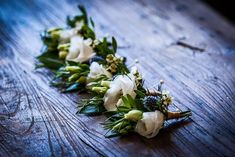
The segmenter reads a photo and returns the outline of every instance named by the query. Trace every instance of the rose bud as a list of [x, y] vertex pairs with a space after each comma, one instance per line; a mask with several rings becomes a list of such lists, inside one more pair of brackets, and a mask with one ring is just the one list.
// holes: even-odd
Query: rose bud
[[133, 110], [129, 111], [126, 115], [125, 113], [124, 118], [130, 120], [134, 121], [138, 121], [138, 120], [142, 119], [143, 115], [143, 112], [139, 110]]

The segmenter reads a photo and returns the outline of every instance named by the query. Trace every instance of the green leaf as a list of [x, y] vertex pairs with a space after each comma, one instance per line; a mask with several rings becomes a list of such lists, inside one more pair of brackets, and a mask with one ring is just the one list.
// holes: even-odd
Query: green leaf
[[85, 39], [90, 38], [93, 40], [95, 40], [96, 37], [94, 31], [87, 25], [85, 25], [81, 28], [80, 33]]
[[131, 107], [135, 107], [136, 103], [134, 99], [128, 94], [126, 95], [128, 96], [126, 96], [129, 103]]
[[118, 107], [118, 111], [121, 112], [127, 113], [128, 112], [132, 109], [126, 106], [122, 106], [122, 105]]
[[66, 21], [68, 26], [72, 27], [72, 28], [76, 26], [76, 22], [83, 21], [84, 21], [84, 24], [87, 25], [88, 25], [88, 19], [86, 10], [84, 6], [80, 5], [78, 7], [81, 13], [80, 15], [77, 15], [73, 17], [67, 16], [67, 17]]
[[110, 117], [118, 113], [118, 111], [107, 111], [105, 113], [104, 111], [104, 115], [107, 117]]
[[117, 49], [117, 43], [115, 38], [113, 36], [112, 38], [112, 45], [114, 53], [116, 53]]
[[131, 107], [129, 102], [126, 96], [122, 96], [123, 105], [128, 108], [130, 108]]
[[37, 57], [37, 58], [43, 65], [45, 67], [52, 69], [58, 69], [64, 65], [64, 61], [58, 58], [58, 57], [57, 53], [53, 52], [46, 52], [44, 53]]
[[108, 47], [110, 47], [110, 43], [108, 42], [106, 37], [104, 38], [103, 39], [95, 48], [96, 49], [94, 49], [98, 56], [100, 56], [105, 59], [108, 54], [114, 54], [114, 51], [113, 50]]
[[82, 108], [79, 112], [79, 113], [89, 115], [95, 115], [102, 114], [105, 110], [105, 109], [102, 105], [92, 104], [88, 104], [90, 105], [86, 105], [83, 107]]
[[88, 19], [86, 10], [84, 6], [83, 5], [79, 5], [78, 7], [81, 12], [84, 19], [85, 24], [88, 24]]
[[135, 90], [135, 94], [136, 93], [138, 97], [143, 98], [144, 98], [146, 94], [143, 92], [139, 90]]
[[95, 26], [95, 24], [92, 18], [90, 16], [90, 22], [92, 27], [94, 28]]

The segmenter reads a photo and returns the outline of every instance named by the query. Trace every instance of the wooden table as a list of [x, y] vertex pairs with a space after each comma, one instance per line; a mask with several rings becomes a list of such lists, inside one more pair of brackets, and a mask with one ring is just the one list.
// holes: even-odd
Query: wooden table
[[[141, 0], [131, 1], [124, 0], [112, 1], [108, 0], [96, 1], [91, 0], [80, 2], [76, 1], [56, 0], [1, 0], [0, 5], [0, 157], [15, 156], [141, 156], [235, 156], [235, 31], [235, 27], [214, 11], [200, 1], [194, 0], [181, 1], [169, 0]], [[116, 37], [119, 44], [118, 54], [128, 57], [128, 65], [133, 64], [135, 59], [139, 60], [139, 67], [146, 80], [146, 86], [150, 87], [156, 85], [161, 78], [166, 81], [165, 88], [169, 90], [174, 97], [175, 107], [182, 109], [191, 108], [193, 115], [190, 119], [184, 122], [174, 121], [168, 122], [163, 130], [153, 139], [146, 139], [135, 134], [125, 137], [108, 139], [103, 136], [105, 132], [99, 123], [104, 120], [104, 116], [90, 117], [76, 114], [76, 103], [80, 97], [76, 94], [61, 94], [56, 88], [50, 87], [48, 83], [52, 77], [51, 72], [45, 69], [34, 70], [35, 56], [40, 54], [41, 43], [39, 33], [46, 28], [53, 26], [64, 26], [66, 16], [77, 14], [77, 4], [85, 5], [90, 16], [92, 16], [96, 24], [96, 31], [101, 36], [107, 33]]]

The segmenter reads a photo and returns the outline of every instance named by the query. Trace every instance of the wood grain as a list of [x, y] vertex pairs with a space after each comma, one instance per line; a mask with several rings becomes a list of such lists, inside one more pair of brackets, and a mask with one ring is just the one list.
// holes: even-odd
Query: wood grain
[[[235, 70], [235, 28], [226, 20], [200, 1], [194, 0], [183, 1], [161, 0], [127, 0], [111, 1], [107, 0], [97, 1], [79, 1], [53, 0], [49, 1], [23, 0], [1, 0], [0, 5], [0, 157], [15, 156], [231, 156], [235, 156]], [[175, 103], [173, 107], [182, 109], [191, 108], [193, 115], [190, 120], [182, 122], [178, 121], [167, 122], [166, 126], [154, 139], [146, 139], [135, 134], [126, 137], [107, 139], [103, 136], [105, 132], [99, 123], [104, 120], [104, 116], [88, 117], [81, 115], [76, 115], [76, 103], [82, 96], [75, 94], [62, 94], [56, 89], [47, 85], [53, 75], [46, 69], [34, 70], [35, 56], [39, 55], [42, 44], [40, 40], [39, 33], [46, 28], [63, 25], [67, 15], [74, 15], [77, 11], [76, 7], [77, 3], [85, 5], [90, 16], [92, 16], [96, 24], [96, 32], [101, 36], [107, 33], [116, 37], [119, 44], [118, 53], [128, 58], [128, 64], [132, 65], [135, 59], [141, 61], [138, 65], [146, 80], [146, 86], [151, 87], [156, 85], [160, 79], [164, 79], [166, 83], [165, 88], [169, 90], [174, 97]], [[191, 48], [196, 47], [204, 50], [203, 52]]]

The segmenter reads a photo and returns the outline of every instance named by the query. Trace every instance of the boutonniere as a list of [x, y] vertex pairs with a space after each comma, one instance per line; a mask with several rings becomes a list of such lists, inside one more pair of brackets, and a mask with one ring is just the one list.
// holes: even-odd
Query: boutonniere
[[[183, 118], [191, 116], [191, 110], [181, 112], [177, 111], [173, 112], [168, 110], [168, 106], [172, 103], [172, 99], [168, 92], [167, 93], [160, 90], [150, 91], [146, 90], [146, 92], [144, 93], [140, 91], [136, 91], [137, 94], [134, 100], [130, 95], [122, 96], [122, 105], [117, 106], [117, 110], [109, 112], [105, 112], [108, 118], [103, 124], [104, 128], [108, 130], [106, 137], [112, 137], [124, 135], [131, 132], [136, 132], [141, 135], [147, 138], [151, 138], [157, 135], [160, 129], [164, 127], [164, 122], [171, 119], [176, 119]], [[158, 86], [161, 87], [162, 83]]]

